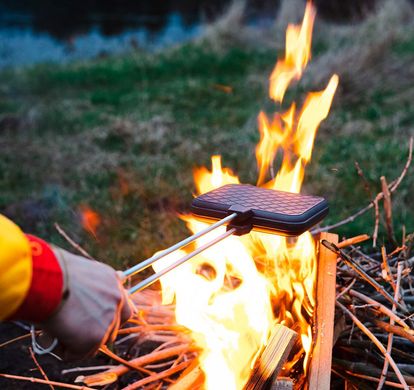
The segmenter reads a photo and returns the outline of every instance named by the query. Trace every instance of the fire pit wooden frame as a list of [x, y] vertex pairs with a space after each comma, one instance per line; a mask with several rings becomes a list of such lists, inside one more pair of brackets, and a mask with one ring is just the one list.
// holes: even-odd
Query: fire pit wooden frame
[[315, 333], [315, 341], [312, 354], [308, 378], [309, 390], [329, 390], [330, 386], [334, 325], [335, 304], [336, 296], [336, 268], [337, 256], [322, 245], [319, 242], [324, 239], [334, 243], [338, 243], [338, 235], [324, 232], [315, 237], [319, 243], [318, 247], [318, 262], [315, 321], [314, 331]]

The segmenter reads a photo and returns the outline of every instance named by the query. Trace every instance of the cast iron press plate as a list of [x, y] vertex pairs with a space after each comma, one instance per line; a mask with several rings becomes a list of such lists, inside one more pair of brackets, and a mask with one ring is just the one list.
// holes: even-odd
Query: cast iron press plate
[[191, 207], [191, 212], [202, 219], [213, 220], [217, 220], [225, 217], [230, 214], [229, 208], [236, 205], [252, 209], [253, 214], [252, 221], [254, 231], [255, 230], [287, 236], [296, 236], [301, 234], [322, 220], [328, 214], [328, 203], [324, 198], [315, 196], [304, 195], [262, 188], [251, 185], [233, 184], [229, 184], [216, 189], [201, 195], [193, 200]]

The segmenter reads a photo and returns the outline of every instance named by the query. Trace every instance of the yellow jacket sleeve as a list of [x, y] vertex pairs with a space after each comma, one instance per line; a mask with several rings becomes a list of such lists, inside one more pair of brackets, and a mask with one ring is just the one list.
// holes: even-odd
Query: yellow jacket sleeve
[[30, 287], [32, 275], [32, 263], [31, 250], [29, 242], [19, 227], [5, 217], [0, 214], [0, 320], [6, 319], [16, 311], [22, 303], [26, 296]]

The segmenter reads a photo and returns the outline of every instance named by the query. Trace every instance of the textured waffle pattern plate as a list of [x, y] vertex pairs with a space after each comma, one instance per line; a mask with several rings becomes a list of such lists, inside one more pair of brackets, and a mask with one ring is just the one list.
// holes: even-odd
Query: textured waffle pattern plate
[[193, 200], [191, 209], [194, 214], [199, 217], [212, 220], [224, 218], [229, 212], [229, 208], [236, 205], [251, 209], [253, 213], [252, 221], [254, 229], [271, 233], [291, 236], [298, 235], [309, 229], [324, 218], [328, 212], [328, 203], [324, 198], [313, 196], [297, 194], [252, 186], [253, 185], [229, 184], [199, 196]]

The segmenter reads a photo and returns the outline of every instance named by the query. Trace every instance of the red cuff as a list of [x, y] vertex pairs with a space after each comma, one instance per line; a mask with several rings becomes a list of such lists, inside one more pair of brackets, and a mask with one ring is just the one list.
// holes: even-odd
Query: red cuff
[[27, 320], [33, 322], [41, 322], [48, 318], [56, 309], [61, 301], [62, 297], [63, 283], [63, 275], [59, 263], [49, 245], [44, 241], [34, 236], [26, 235], [31, 247], [33, 272], [31, 284], [26, 297], [22, 304], [12, 317], [12, 319]]

